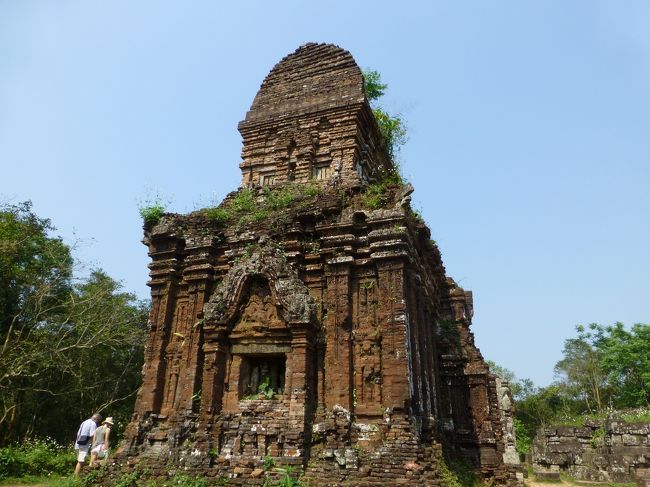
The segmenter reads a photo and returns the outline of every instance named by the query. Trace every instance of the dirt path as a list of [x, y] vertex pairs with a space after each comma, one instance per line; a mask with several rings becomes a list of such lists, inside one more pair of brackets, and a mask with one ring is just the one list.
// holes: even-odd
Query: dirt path
[[583, 487], [587, 486], [600, 487], [610, 485], [612, 485], [607, 483], [583, 481], [575, 482], [570, 482], [565, 480], [561, 480], [557, 482], [540, 482], [530, 477], [525, 479], [524, 480], [526, 487]]
[[533, 479], [529, 477], [530, 478], [524, 479], [525, 485], [528, 487], [545, 487], [554, 486], [569, 487], [573, 487], [576, 485], [574, 484], [563, 481], [557, 482], [540, 482]]

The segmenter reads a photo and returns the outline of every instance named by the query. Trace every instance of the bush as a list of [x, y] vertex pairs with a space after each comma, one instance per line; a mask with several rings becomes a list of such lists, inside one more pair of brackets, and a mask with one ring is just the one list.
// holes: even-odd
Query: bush
[[626, 412], [621, 415], [622, 420], [628, 423], [636, 423], [641, 422], [646, 423], [650, 423], [650, 406], [645, 408], [639, 408], [632, 410]]
[[384, 208], [389, 203], [390, 195], [389, 188], [392, 186], [402, 186], [404, 183], [397, 170], [394, 170], [384, 176], [382, 179], [367, 186], [362, 197], [364, 204], [370, 209], [374, 210]]
[[32, 476], [61, 475], [69, 475], [74, 468], [75, 462], [74, 451], [70, 448], [57, 444], [54, 440], [48, 438], [29, 440], [20, 445], [13, 445], [0, 449], [0, 478]]
[[277, 191], [270, 191], [268, 188], [264, 190], [264, 195], [268, 208], [272, 210], [276, 210], [285, 208], [289, 207], [294, 200], [295, 199], [295, 195], [291, 189], [292, 188], [285, 187]]
[[400, 149], [400, 147], [406, 143], [407, 139], [407, 131], [404, 122], [400, 116], [391, 116], [381, 109], [377, 108], [373, 110], [374, 116], [386, 144], [386, 148], [391, 161], [395, 162], [396, 154]]
[[532, 440], [523, 422], [515, 417], [514, 421], [514, 425], [516, 440], [516, 448], [521, 458], [524, 455], [529, 453], [532, 444]]
[[114, 487], [130, 487], [137, 486], [140, 478], [140, 472], [136, 470], [132, 470], [134, 471], [123, 473], [115, 482]]
[[207, 482], [204, 478], [198, 477], [194, 477], [183, 474], [177, 474], [170, 479], [169, 485], [173, 487], [207, 487]]
[[140, 215], [146, 224], [154, 225], [158, 223], [160, 219], [165, 212], [165, 208], [162, 204], [158, 203], [151, 206], [141, 207], [139, 209]]
[[256, 197], [255, 191], [250, 189], [242, 189], [231, 199], [217, 207], [212, 207], [202, 210], [203, 214], [208, 218], [223, 224], [232, 221], [236, 221], [242, 226], [252, 222], [258, 223], [269, 219], [275, 222], [281, 221], [281, 210], [288, 208], [299, 198], [310, 198], [318, 195], [323, 190], [318, 186], [313, 184], [305, 185], [290, 184], [276, 189], [265, 188], [260, 196]]
[[245, 189], [240, 191], [239, 191], [231, 201], [230, 203], [230, 207], [234, 212], [239, 213], [248, 213], [253, 211], [256, 207], [254, 195], [253, 191], [249, 189]]
[[225, 223], [230, 218], [230, 214], [226, 208], [216, 207], [210, 207], [212, 208], [207, 208], [203, 211], [206, 216], [211, 220], [215, 220], [221, 223]]
[[395, 116], [390, 115], [380, 107], [376, 106], [377, 102], [384, 94], [387, 88], [386, 84], [381, 83], [381, 77], [379, 72], [372, 70], [365, 70], [363, 73], [363, 85], [366, 96], [371, 104], [374, 117], [378, 125], [380, 131], [386, 144], [386, 149], [391, 161], [396, 162], [396, 154], [407, 139], [407, 132], [404, 121], [399, 115]]
[[450, 458], [445, 461], [441, 461], [439, 465], [440, 479], [443, 486], [450, 487], [472, 487], [479, 484], [475, 476], [473, 467], [471, 465], [467, 460], [459, 458]]

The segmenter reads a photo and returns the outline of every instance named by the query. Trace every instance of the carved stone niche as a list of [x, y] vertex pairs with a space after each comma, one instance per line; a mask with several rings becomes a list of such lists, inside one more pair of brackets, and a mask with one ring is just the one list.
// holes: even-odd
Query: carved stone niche
[[309, 383], [308, 365], [311, 359], [310, 339], [315, 327], [315, 305], [306, 287], [291, 268], [281, 252], [273, 248], [259, 248], [233, 266], [204, 307], [206, 336], [204, 350], [222, 350], [223, 363], [215, 368], [222, 370], [224, 384], [223, 397], [203, 398], [226, 413], [239, 413], [242, 409], [242, 401], [256, 399], [267, 399], [281, 402], [291, 409], [291, 404], [295, 403], [298, 395], [303, 402]]

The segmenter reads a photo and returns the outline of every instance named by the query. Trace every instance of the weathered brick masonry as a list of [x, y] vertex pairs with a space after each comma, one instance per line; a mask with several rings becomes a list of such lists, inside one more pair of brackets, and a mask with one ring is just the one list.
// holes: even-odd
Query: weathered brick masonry
[[629, 423], [614, 417], [609, 419], [587, 421], [583, 427], [563, 426], [556, 426], [540, 429], [534, 440], [532, 451], [533, 470], [539, 477], [551, 480], [559, 480], [561, 472], [565, 472], [579, 480], [605, 482], [636, 482], [641, 486], [650, 486], [650, 423]]
[[[469, 458], [482, 475], [502, 483], [517, 483], [512, 422], [512, 404], [507, 387], [490, 374], [469, 330], [473, 296], [446, 276], [441, 257], [426, 225], [410, 210], [410, 185], [386, 186], [381, 205], [368, 205], [365, 188], [393, 170], [364, 91], [361, 72], [349, 52], [332, 45], [307, 44], [279, 62], [267, 76], [239, 129], [243, 138], [241, 190], [229, 195], [219, 209], [183, 215], [167, 214], [155, 225], [145, 226], [145, 244], [149, 247], [152, 303], [143, 380], [122, 456], [130, 462], [164, 466], [169, 463], [209, 477], [225, 477], [237, 485], [261, 484], [263, 458], [272, 457], [277, 464], [297, 465], [317, 485], [392, 485], [396, 484], [437, 485], [441, 446]], [[241, 208], [242, 198], [254, 199], [254, 207]], [[276, 201], [281, 195], [289, 196], [282, 205]]]

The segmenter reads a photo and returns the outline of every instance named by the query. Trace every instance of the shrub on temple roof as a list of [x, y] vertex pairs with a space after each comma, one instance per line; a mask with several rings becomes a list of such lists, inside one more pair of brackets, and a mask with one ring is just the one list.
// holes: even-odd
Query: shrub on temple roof
[[407, 133], [404, 121], [400, 115], [391, 116], [376, 102], [384, 95], [388, 85], [381, 83], [381, 76], [378, 71], [370, 70], [363, 71], [363, 73], [364, 82], [363, 80], [364, 91], [370, 103], [377, 124], [386, 144], [386, 149], [391, 160], [395, 163], [396, 154], [407, 141]]
[[281, 221], [280, 212], [292, 206], [298, 200], [306, 200], [318, 196], [322, 190], [318, 185], [310, 184], [291, 184], [272, 188], [266, 187], [257, 193], [252, 189], [241, 189], [234, 197], [218, 206], [206, 208], [201, 211], [210, 219], [223, 223], [231, 221], [236, 217], [241, 225], [253, 222], [261, 222], [273, 217], [277, 221]]
[[375, 70], [367, 70], [363, 72], [363, 82], [364, 92], [366, 96], [370, 102], [374, 101], [382, 97], [384, 93], [387, 88], [386, 84], [381, 83], [381, 76], [379, 72]]
[[139, 203], [138, 207], [140, 215], [146, 225], [153, 225], [157, 224], [162, 216], [167, 210], [167, 208], [172, 201], [167, 200], [166, 202], [158, 192], [154, 192], [154, 194], [149, 194], [144, 200]]

